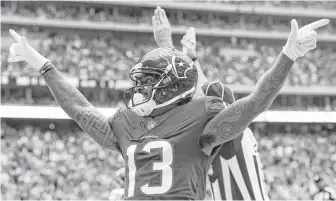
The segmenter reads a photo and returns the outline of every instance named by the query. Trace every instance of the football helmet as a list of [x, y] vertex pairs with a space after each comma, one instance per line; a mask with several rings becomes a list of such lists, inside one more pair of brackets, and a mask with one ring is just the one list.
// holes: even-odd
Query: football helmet
[[134, 82], [134, 86], [126, 90], [125, 91], [124, 96], [127, 107], [131, 109], [141, 116], [148, 116], [154, 109], [163, 107], [175, 103], [179, 103], [190, 99], [194, 95], [197, 83], [197, 70], [191, 59], [181, 52], [173, 49], [165, 48], [157, 48], [147, 52], [140, 60], [130, 71], [130, 79]]

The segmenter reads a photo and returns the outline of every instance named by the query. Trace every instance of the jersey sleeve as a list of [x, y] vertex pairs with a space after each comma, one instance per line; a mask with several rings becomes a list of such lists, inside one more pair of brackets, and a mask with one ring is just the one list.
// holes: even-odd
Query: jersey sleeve
[[[224, 109], [225, 109], [225, 106], [221, 98], [213, 97], [205, 97], [205, 101], [206, 119], [206, 124], [220, 112]], [[203, 134], [203, 131], [202, 134], [199, 140], [200, 140], [200, 145], [203, 150], [209, 143], [213, 140], [211, 136], [207, 136]], [[211, 151], [208, 152], [211, 154], [205, 154], [211, 157], [213, 157], [217, 154], [220, 149], [221, 145], [219, 145], [211, 150]], [[206, 152], [202, 151], [205, 153], [208, 153]]]
[[113, 132], [114, 136], [114, 140], [115, 146], [117, 150], [117, 151], [121, 152], [121, 150], [118, 140], [118, 133], [115, 128], [116, 124], [114, 124], [115, 117], [116, 118], [117, 118], [119, 111], [119, 109], [117, 112], [108, 118], [108, 122]]

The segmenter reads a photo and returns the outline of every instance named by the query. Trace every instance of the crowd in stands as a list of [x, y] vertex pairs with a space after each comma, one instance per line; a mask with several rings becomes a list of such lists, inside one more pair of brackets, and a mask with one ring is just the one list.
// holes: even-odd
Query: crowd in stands
[[[144, 53], [148, 50], [156, 47], [154, 40], [151, 35], [127, 35], [123, 36], [112, 33], [106, 33], [105, 35], [89, 38], [71, 33], [73, 35], [59, 34], [52, 32], [38, 32], [28, 31], [21, 29], [19, 33], [28, 37], [30, 42], [39, 52], [52, 61], [59, 70], [66, 73], [71, 76], [83, 79], [115, 80], [128, 79], [129, 70]], [[230, 39], [221, 39], [214, 42], [205, 39], [198, 42], [198, 57], [204, 71], [209, 80], [221, 80], [228, 84], [241, 84], [254, 85], [260, 77], [275, 61], [277, 56], [281, 51], [281, 46], [267, 46], [243, 39], [232, 38]], [[308, 53], [305, 57], [296, 62], [290, 74], [286, 84], [294, 86], [303, 86], [320, 85], [327, 86], [336, 85], [336, 69], [333, 67], [336, 62], [336, 52], [333, 48], [318, 48]], [[24, 62], [11, 64], [7, 62], [8, 56], [8, 50], [4, 50], [1, 55], [2, 69], [2, 75], [14, 76], [23, 75], [28, 75], [35, 76], [36, 72], [32, 71]], [[1, 36], [8, 40], [12, 40], [8, 35], [8, 33], [3, 31]], [[179, 42], [177, 42], [175, 47], [180, 48]]]
[[272, 7], [279, 7], [284, 8], [282, 7], [291, 8], [299, 8], [320, 9], [328, 9], [326, 10], [332, 9], [336, 9], [336, 3], [333, 1], [285, 1], [281, 0], [263, 1], [239, 1], [231, 0], [233, 1], [223, 0], [225, 1], [219, 0], [207, 0], [208, 3], [215, 3], [241, 5], [267, 6]]
[[265, 181], [269, 189], [270, 199], [283, 200], [308, 200], [313, 198], [309, 197], [317, 190], [312, 178], [317, 175], [322, 175], [335, 190], [336, 179], [334, 175], [336, 175], [336, 149], [333, 145], [336, 141], [336, 132], [335, 125], [330, 125], [329, 129], [320, 125], [286, 125], [283, 131], [271, 125], [265, 126], [261, 124], [257, 124], [254, 132], [259, 144], [259, 151], [265, 174]]
[[[112, 189], [121, 188], [123, 182], [116, 176], [115, 171], [124, 166], [118, 153], [105, 150], [87, 135], [77, 130], [55, 130], [55, 125], [50, 124], [48, 129], [25, 125], [15, 126], [2, 121], [1, 130], [1, 181], [2, 200], [26, 199], [35, 200], [87, 199], [94, 200], [107, 200]], [[256, 124], [254, 131], [259, 143], [259, 150], [265, 174], [265, 178], [270, 198], [279, 200], [292, 199], [311, 199], [311, 195], [317, 190], [313, 180], [316, 175], [323, 176], [329, 185], [336, 187], [336, 151], [335, 147], [336, 139], [335, 125], [324, 126], [320, 125], [309, 126], [305, 125], [287, 125], [285, 129], [273, 129], [261, 124]]]
[[82, 132], [76, 132], [69, 130], [57, 133], [52, 129], [54, 125], [50, 125], [50, 130], [43, 131], [39, 128], [31, 126], [26, 126], [23, 128], [14, 128], [7, 125], [2, 121], [1, 131], [1, 200], [81, 200], [85, 199], [96, 200], [106, 200], [109, 196], [111, 189], [121, 186], [122, 181], [114, 175], [116, 170], [123, 166], [123, 159], [115, 152], [108, 151], [102, 148], [86, 134]]
[[[30, 3], [19, 2], [15, 3], [7, 3], [2, 5], [2, 15], [11, 16], [15, 15], [42, 19], [85, 20], [91, 21], [112, 22], [124, 23], [143, 24], [151, 25], [151, 18], [153, 15], [153, 8], [144, 7], [103, 5], [95, 4], [88, 4], [82, 3], [78, 4], [54, 3], [40, 3], [42, 2]], [[289, 31], [289, 22], [292, 16], [284, 17], [257, 15], [252, 14], [248, 15], [239, 14], [241, 15], [226, 13], [207, 12], [191, 11], [187, 11], [175, 9], [166, 9], [166, 13], [172, 25], [202, 27], [207, 28], [212, 27], [230, 29], [264, 30], [281, 31]], [[336, 25], [331, 22], [326, 28], [322, 28], [319, 32], [327, 32], [332, 33]], [[334, 2], [322, 4], [326, 9], [331, 9], [336, 7]], [[298, 19], [299, 24], [306, 24], [310, 20]], [[314, 6], [310, 6], [311, 9], [317, 9]]]
[[[152, 38], [148, 35], [138, 35], [117, 36], [111, 33], [98, 37], [85, 37], [73, 33], [66, 35], [50, 31], [34, 32], [23, 29], [19, 33], [26, 35], [35, 46], [38, 51], [51, 60], [64, 73], [84, 79], [98, 79], [102, 80], [121, 79], [128, 79], [129, 70], [144, 52], [156, 46]], [[272, 64], [281, 50], [281, 46], [275, 46], [257, 45], [255, 41], [234, 38], [213, 41], [203, 40], [198, 41], [198, 56], [207, 77], [211, 80], [219, 79], [229, 84], [255, 84], [258, 79]], [[152, 8], [120, 6], [105, 6], [97, 4], [90, 4], [34, 2], [2, 2], [2, 16], [13, 15], [42, 18], [52, 18], [80, 20], [111, 21], [142, 24], [141, 23], [151, 24]], [[200, 27], [204, 26], [247, 29], [259, 29], [264, 26], [266, 29], [277, 30], [289, 29], [288, 21], [281, 18], [260, 16], [217, 16], [209, 12], [205, 13], [197, 12], [192, 13], [179, 10], [167, 10], [167, 15], [172, 25], [182, 25]], [[317, 49], [309, 53], [295, 65], [287, 82], [290, 85], [336, 85], [336, 69], [332, 67], [336, 60], [336, 52], [333, 48], [317, 48]], [[37, 75], [27, 68], [24, 63], [20, 64], [7, 64], [8, 51], [4, 51], [1, 55], [2, 73], [9, 76], [28, 75]], [[2, 39], [10, 40], [7, 31], [2, 30]], [[297, 3], [278, 3], [286, 5], [291, 5]], [[305, 5], [315, 5], [315, 3], [301, 3]], [[325, 29], [330, 30], [332, 23]], [[329, 3], [322, 3], [319, 5], [329, 5]]]

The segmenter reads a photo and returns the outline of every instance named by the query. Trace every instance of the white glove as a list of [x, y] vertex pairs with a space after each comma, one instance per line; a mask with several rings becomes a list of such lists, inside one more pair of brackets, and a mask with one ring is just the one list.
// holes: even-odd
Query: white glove
[[303, 56], [308, 52], [316, 48], [317, 37], [317, 33], [314, 30], [320, 27], [324, 26], [328, 24], [330, 20], [328, 19], [324, 19], [316, 21], [305, 26], [300, 29], [298, 29], [298, 25], [296, 20], [294, 18], [291, 22], [291, 31], [287, 40], [287, 42], [282, 51], [287, 57], [294, 61], [298, 58]]
[[15, 39], [16, 43], [12, 44], [9, 50], [10, 54], [8, 61], [8, 62], [12, 62], [25, 61], [30, 65], [37, 70], [38, 70], [49, 60], [44, 57], [41, 55], [34, 49], [29, 45], [25, 37], [24, 36], [22, 37], [13, 30], [11, 28], [9, 31], [13, 38]]
[[196, 52], [196, 36], [195, 29], [194, 27], [190, 27], [186, 32], [186, 33], [183, 37], [181, 41], [181, 43], [183, 47], [183, 53], [188, 54], [186, 55], [193, 59], [197, 57]]
[[155, 10], [154, 12], [154, 16], [152, 18], [152, 24], [153, 28], [154, 38], [157, 44], [160, 48], [173, 48], [172, 33], [171, 27], [165, 12], [159, 5]]

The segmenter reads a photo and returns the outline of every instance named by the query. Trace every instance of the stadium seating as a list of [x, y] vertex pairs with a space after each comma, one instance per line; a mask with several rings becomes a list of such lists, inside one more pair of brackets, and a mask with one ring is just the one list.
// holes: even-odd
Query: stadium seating
[[209, 3], [217, 3], [235, 5], [253, 5], [258, 6], [256, 5], [263, 6], [275, 7], [296, 8], [310, 8], [331, 10], [336, 8], [336, 6], [335, 2], [331, 1], [283, 1], [279, 0], [271, 1], [225, 1], [211, 0], [206, 1]]
[[[2, 15], [12, 16], [15, 15], [29, 17], [36, 17], [41, 19], [45, 18], [50, 19], [67, 19], [112, 22], [140, 24], [151, 24], [151, 18], [153, 14], [153, 8], [143, 7], [119, 6], [109, 6], [90, 4], [85, 4], [47, 3], [42, 3], [38, 2], [29, 4], [20, 2], [11, 7], [9, 3], [2, 5]], [[182, 10], [168, 9], [166, 12], [169, 19], [172, 25], [178, 25], [200, 27], [215, 27], [229, 29], [267, 30], [288, 31], [288, 22], [292, 18], [289, 16], [279, 18], [275, 16], [269, 16], [265, 17], [262, 15], [232, 15], [228, 13], [190, 11], [186, 12]], [[336, 8], [335, 3], [330, 2], [323, 4], [323, 9], [327, 8], [329, 9]], [[322, 32], [330, 31], [334, 30], [335, 26], [332, 21]], [[309, 21], [305, 19], [298, 19], [300, 24], [304, 24]], [[316, 5], [316, 3], [309, 6], [311, 8]], [[287, 6], [291, 6], [290, 2]]]
[[[148, 37], [143, 36], [140, 44], [137, 38], [129, 36], [116, 39], [114, 34], [110, 34], [92, 39], [85, 38], [75, 34], [71, 36], [60, 35], [54, 32], [42, 33], [29, 32], [22, 30], [18, 31], [24, 35], [28, 35], [35, 47], [54, 63], [58, 69], [66, 73], [71, 76], [79, 77], [83, 79], [98, 79], [103, 80], [128, 79], [129, 70], [144, 52], [156, 46], [154, 42]], [[229, 84], [246, 84], [250, 85], [255, 84], [258, 79], [272, 64], [281, 50], [281, 46], [272, 46], [258, 45], [252, 41], [242, 40], [238, 40], [233, 37], [231, 41], [221, 40], [214, 42], [206, 41], [200, 41], [198, 53], [200, 62], [205, 73], [209, 80], [221, 80]], [[290, 74], [287, 84], [294, 86], [302, 86], [321, 85], [325, 86], [336, 85], [336, 69], [332, 66], [336, 61], [336, 52], [330, 48], [320, 48], [308, 54], [297, 62]], [[26, 67], [26, 63], [14, 64], [7, 63], [8, 52], [4, 51], [1, 57], [3, 75], [13, 76], [24, 75], [29, 75], [33, 76], [37, 74]], [[9, 34], [2, 32], [4, 37]], [[176, 47], [181, 47], [178, 43]], [[24, 68], [24, 70], [18, 70]]]
[[36, 200], [59, 199], [90, 199], [95, 200], [108, 198], [111, 189], [115, 188], [121, 185], [121, 181], [115, 176], [115, 171], [123, 166], [122, 158], [114, 152], [103, 150], [100, 146], [84, 133], [65, 130], [61, 139], [62, 133], [57, 133], [52, 130], [43, 131], [37, 127], [28, 126], [18, 129], [8, 126], [2, 122], [1, 133], [1, 139], [2, 154], [1, 161], [2, 171], [1, 175], [2, 181], [1, 187], [2, 189], [1, 200], [22, 200], [32, 199]]

